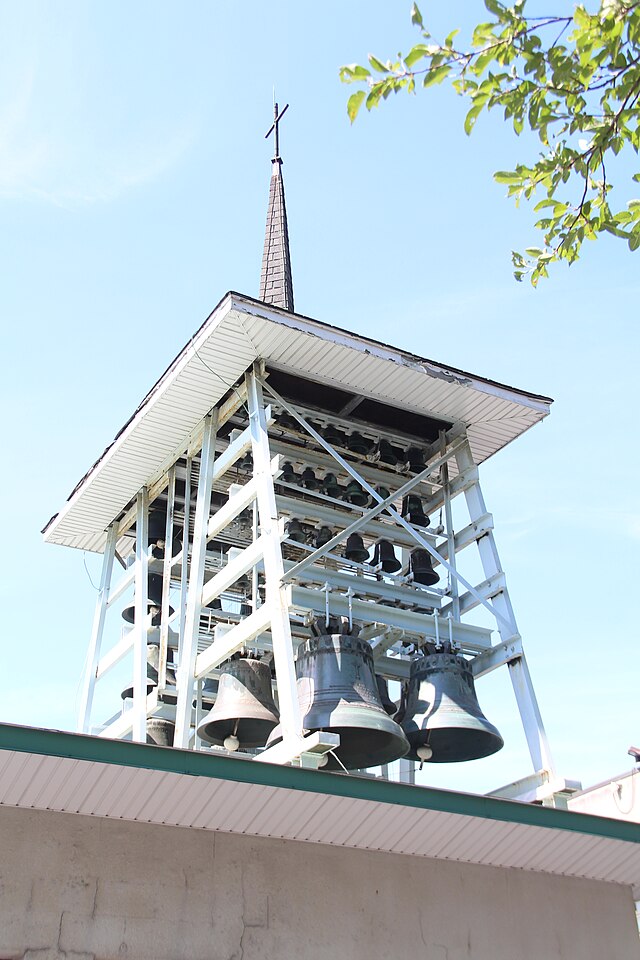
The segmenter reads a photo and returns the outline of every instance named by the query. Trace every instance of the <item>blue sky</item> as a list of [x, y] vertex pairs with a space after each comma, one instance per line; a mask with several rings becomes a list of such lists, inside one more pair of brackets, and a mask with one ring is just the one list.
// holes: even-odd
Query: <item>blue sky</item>
[[[532, 211], [516, 209], [490, 175], [530, 156], [536, 145], [513, 136], [499, 116], [482, 117], [470, 139], [463, 132], [464, 104], [446, 87], [416, 98], [398, 97], [350, 127], [344, 110], [349, 90], [337, 81], [339, 65], [405, 49], [418, 38], [409, 23], [410, 2], [326, 2], [319, 6], [288, 2], [91, 3], [21, 1], [0, 7], [0, 258], [3, 266], [0, 296], [5, 362], [1, 384], [6, 455], [3, 479], [5, 574], [2, 580], [4, 684], [0, 720], [72, 728], [80, 679], [99, 575], [99, 558], [42, 543], [39, 531], [218, 300], [229, 288], [257, 296], [272, 144], [262, 139], [271, 121], [273, 85], [281, 103], [291, 103], [281, 134], [297, 308], [299, 312], [555, 399], [551, 417], [484, 466], [481, 476], [541, 708], [560, 774], [592, 784], [630, 767], [627, 747], [638, 739], [636, 610], [640, 513], [637, 503], [637, 436], [638, 258], [612, 237], [588, 246], [574, 268], [560, 268], [536, 291], [512, 280], [509, 252], [534, 242]], [[478, 683], [481, 705], [508, 740], [505, 750], [486, 761], [426, 771], [423, 782], [482, 791], [530, 772], [506, 670]], [[422, 7], [434, 33], [481, 20], [484, 7], [476, 1]], [[112, 689], [103, 696], [106, 713], [118, 706]]]

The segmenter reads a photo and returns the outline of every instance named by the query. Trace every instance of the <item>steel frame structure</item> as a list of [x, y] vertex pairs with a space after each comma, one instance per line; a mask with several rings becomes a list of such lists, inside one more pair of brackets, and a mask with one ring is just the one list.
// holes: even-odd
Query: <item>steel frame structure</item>
[[[202, 712], [202, 682], [236, 652], [251, 649], [273, 658], [283, 740], [253, 757], [255, 761], [317, 766], [338, 741], [334, 734], [304, 734], [296, 692], [295, 649], [315, 617], [342, 616], [357, 620], [373, 648], [376, 671], [388, 679], [405, 681], [409, 675], [408, 644], [447, 639], [469, 659], [475, 678], [507, 665], [533, 767], [533, 774], [495, 793], [542, 801], [577, 787], [556, 773], [528, 668], [484, 498], [464, 425], [457, 422], [424, 449], [424, 470], [403, 475], [403, 482], [384, 498], [375, 487], [382, 479], [389, 488], [394, 474], [326, 441], [317, 422], [355, 426], [351, 421], [293, 404], [271, 386], [263, 365], [257, 362], [211, 411], [161, 476], [151, 478], [131, 506], [109, 526], [77, 724], [82, 733], [92, 730], [91, 712], [96, 682], [133, 650], [133, 706], [101, 726], [100, 736], [146, 740], [146, 718], [157, 714], [174, 718], [176, 747], [204, 749], [194, 732]], [[413, 583], [410, 575], [383, 575], [380, 569], [346, 560], [338, 550], [352, 532], [373, 540], [385, 536], [405, 551], [419, 546], [448, 574], [448, 590], [428, 588]], [[365, 508], [282, 479], [283, 460], [296, 460], [330, 470], [359, 484], [371, 500]], [[102, 650], [107, 611], [134, 586], [135, 626], [107, 651]], [[319, 548], [287, 539], [286, 522], [294, 517], [328, 525], [337, 532]], [[416, 528], [398, 509], [399, 500], [413, 491], [422, 495], [426, 514], [442, 510], [445, 528]], [[156, 559], [148, 545], [149, 506], [161, 496], [166, 514], [165, 546], [163, 560]], [[208, 606], [247, 579], [251, 579], [250, 614], [242, 616]], [[458, 569], [457, 555], [475, 545], [485, 579], [471, 584]], [[112, 585], [116, 546], [135, 524], [135, 543], [123, 576]], [[162, 597], [158, 627], [148, 611], [148, 578], [150, 571], [163, 574]], [[146, 649], [150, 639], [159, 646], [158, 684], [147, 692]], [[168, 650], [177, 651], [177, 704], [166, 703]], [[223, 536], [235, 544], [216, 569], [210, 562], [207, 545]], [[462, 619], [479, 606], [493, 617], [500, 641], [492, 643], [492, 630]], [[464, 495], [470, 523], [455, 531], [451, 501]], [[228, 536], [248, 510], [252, 514], [249, 534], [246, 523], [241, 537]], [[214, 487], [226, 487], [229, 498], [212, 511]], [[414, 769], [403, 761], [401, 779], [411, 780]], [[182, 547], [172, 556], [176, 529], [181, 529]], [[175, 610], [170, 612], [169, 599], [172, 588], [179, 595]], [[178, 510], [178, 482], [184, 489]], [[278, 425], [286, 417], [287, 429]]]

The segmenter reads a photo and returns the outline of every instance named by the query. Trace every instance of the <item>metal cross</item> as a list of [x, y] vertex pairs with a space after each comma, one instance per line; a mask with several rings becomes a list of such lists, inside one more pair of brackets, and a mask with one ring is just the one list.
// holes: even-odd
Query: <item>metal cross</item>
[[275, 146], [274, 159], [279, 159], [279, 123], [290, 104], [285, 105], [285, 106], [279, 114], [278, 109], [278, 104], [274, 101], [274, 121], [265, 135], [265, 139], [268, 138], [271, 133], [275, 131]]

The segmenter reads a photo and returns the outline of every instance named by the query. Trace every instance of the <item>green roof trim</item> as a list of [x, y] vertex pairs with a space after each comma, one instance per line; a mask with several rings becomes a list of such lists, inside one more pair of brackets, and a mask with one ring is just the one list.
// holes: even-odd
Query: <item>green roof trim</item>
[[0, 749], [12, 751], [101, 763], [266, 786], [443, 812], [465, 816], [567, 831], [640, 844], [640, 824], [496, 798], [279, 765], [253, 762], [231, 757], [43, 729], [0, 723]]

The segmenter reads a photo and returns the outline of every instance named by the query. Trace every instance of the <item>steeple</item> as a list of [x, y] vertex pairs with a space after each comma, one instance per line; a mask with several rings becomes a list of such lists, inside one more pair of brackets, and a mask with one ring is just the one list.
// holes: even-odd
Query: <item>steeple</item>
[[274, 132], [274, 156], [272, 160], [272, 173], [270, 185], [259, 299], [293, 312], [294, 306], [291, 266], [284, 186], [282, 174], [282, 160], [279, 154], [279, 123], [288, 107], [288, 103], [279, 114], [278, 104], [274, 102], [274, 121], [264, 138]]

